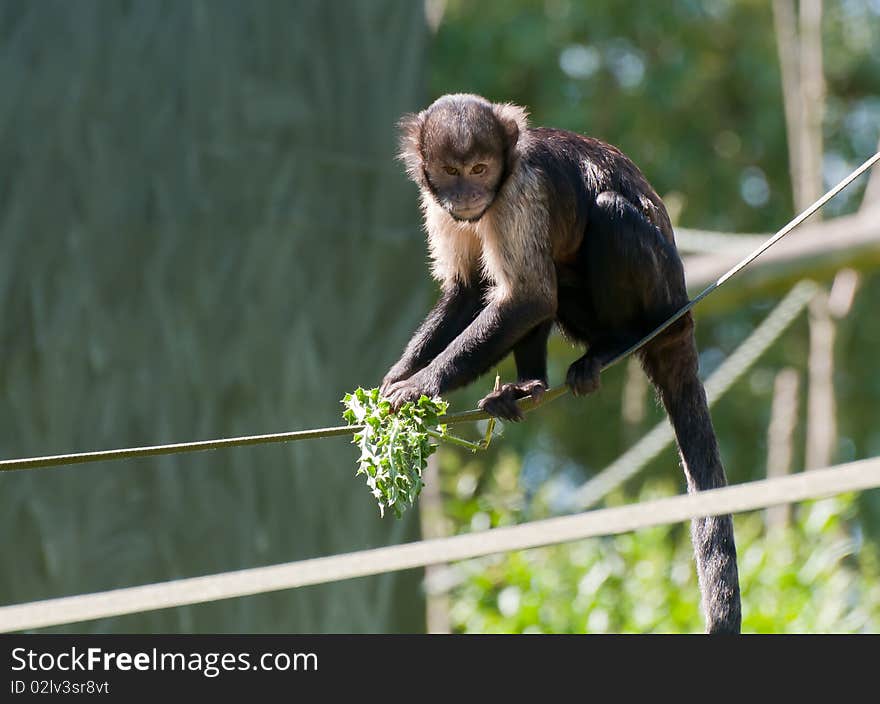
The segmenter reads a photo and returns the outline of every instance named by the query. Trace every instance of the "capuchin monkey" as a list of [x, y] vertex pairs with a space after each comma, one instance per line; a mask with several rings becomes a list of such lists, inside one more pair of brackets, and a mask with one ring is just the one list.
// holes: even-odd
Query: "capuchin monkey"
[[[682, 264], [675, 246], [672, 226], [663, 202], [633, 162], [614, 146], [569, 131], [528, 127], [526, 110], [515, 105], [492, 103], [474, 94], [444, 95], [424, 111], [401, 118], [401, 156], [409, 176], [420, 188], [433, 273], [443, 293], [381, 384], [381, 392], [396, 408], [425, 394], [430, 397], [469, 384], [513, 351], [518, 379], [488, 394], [478, 405], [491, 415], [514, 422], [523, 418], [516, 401], [527, 396], [538, 398], [547, 388], [547, 340], [554, 323], [572, 341], [586, 347], [586, 353], [569, 366], [566, 382], [577, 397], [597, 390], [601, 366], [688, 303]], [[638, 351], [642, 365], [654, 385], [674, 427], [690, 493], [727, 485], [703, 386], [698, 377], [698, 357], [690, 312]], [[728, 516], [694, 519], [692, 533], [707, 633], [740, 632], [740, 600], [732, 519]]]

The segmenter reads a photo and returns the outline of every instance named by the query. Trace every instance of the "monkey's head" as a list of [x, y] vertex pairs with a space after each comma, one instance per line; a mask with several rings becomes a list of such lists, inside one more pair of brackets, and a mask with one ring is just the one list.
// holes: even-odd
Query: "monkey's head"
[[509, 104], [494, 104], [479, 96], [467, 94], [444, 95], [422, 112], [404, 116], [400, 122], [401, 134], [401, 159], [405, 162], [408, 175], [456, 220], [477, 221], [491, 205], [496, 195], [515, 165], [517, 141], [528, 126], [524, 108]]

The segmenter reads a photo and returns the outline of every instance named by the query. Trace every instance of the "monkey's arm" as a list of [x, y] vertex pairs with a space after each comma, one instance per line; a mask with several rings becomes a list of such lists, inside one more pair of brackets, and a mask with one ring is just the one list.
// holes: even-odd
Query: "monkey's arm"
[[488, 304], [479, 314], [432, 362], [409, 378], [390, 385], [386, 395], [396, 408], [405, 402], [417, 399], [422, 393], [432, 396], [463, 386], [473, 381], [505, 356], [524, 337], [534, 328], [555, 316], [555, 302], [539, 297], [529, 298], [514, 298]]
[[547, 389], [547, 341], [553, 324], [553, 320], [547, 320], [531, 330], [514, 346], [513, 350], [517, 371], [517, 383], [506, 383], [492, 391], [479, 402], [478, 407], [495, 417], [515, 422], [523, 419], [523, 414], [517, 403], [519, 399], [530, 396], [537, 401]]
[[513, 349], [518, 378], [520, 382], [540, 381], [547, 382], [547, 349], [548, 339], [553, 326], [553, 320], [547, 320], [531, 330]]
[[456, 284], [443, 291], [440, 299], [417, 330], [408, 344], [400, 359], [387, 373], [381, 385], [381, 391], [384, 396], [393, 383], [407, 379], [425, 367], [447, 347], [477, 316], [483, 305], [481, 288], [476, 285]]

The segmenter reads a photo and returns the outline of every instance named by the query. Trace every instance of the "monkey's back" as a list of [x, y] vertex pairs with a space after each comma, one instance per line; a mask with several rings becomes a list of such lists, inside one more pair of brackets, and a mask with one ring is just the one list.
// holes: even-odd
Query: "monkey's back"
[[541, 127], [528, 129], [523, 151], [526, 162], [542, 174], [552, 191], [561, 195], [557, 201], [549, 204], [554, 226], [582, 230], [588, 221], [588, 213], [598, 195], [611, 190], [624, 197], [652, 223], [659, 229], [667, 241], [674, 244], [673, 230], [665, 205], [641, 171], [629, 157], [616, 147], [598, 139], [559, 129]]
[[[547, 204], [552, 239], [564, 243], [569, 255], [555, 258], [558, 290], [558, 323], [569, 338], [592, 344], [619, 331], [647, 329], [674, 304], [687, 299], [680, 258], [675, 248], [672, 227], [664, 204], [637, 166], [620, 150], [597, 139], [562, 130], [546, 128], [529, 129], [523, 155], [526, 166], [538, 172], [545, 181], [545, 193], [553, 194]], [[632, 207], [627, 212], [620, 208], [621, 199]]]

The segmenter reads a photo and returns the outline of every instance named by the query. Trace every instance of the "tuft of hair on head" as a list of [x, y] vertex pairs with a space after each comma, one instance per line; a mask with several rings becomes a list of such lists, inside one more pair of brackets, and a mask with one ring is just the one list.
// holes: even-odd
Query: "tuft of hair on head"
[[480, 95], [468, 93], [458, 93], [440, 96], [426, 112], [443, 103], [460, 103], [474, 102], [490, 110], [505, 131], [508, 147], [515, 145], [520, 134], [528, 130], [528, 111], [524, 108], [511, 102], [494, 103]]
[[427, 111], [406, 114], [398, 121], [399, 137], [399, 148], [398, 157], [404, 164], [407, 175], [417, 183], [421, 183], [423, 179], [421, 164], [422, 160], [421, 147], [421, 134]]

